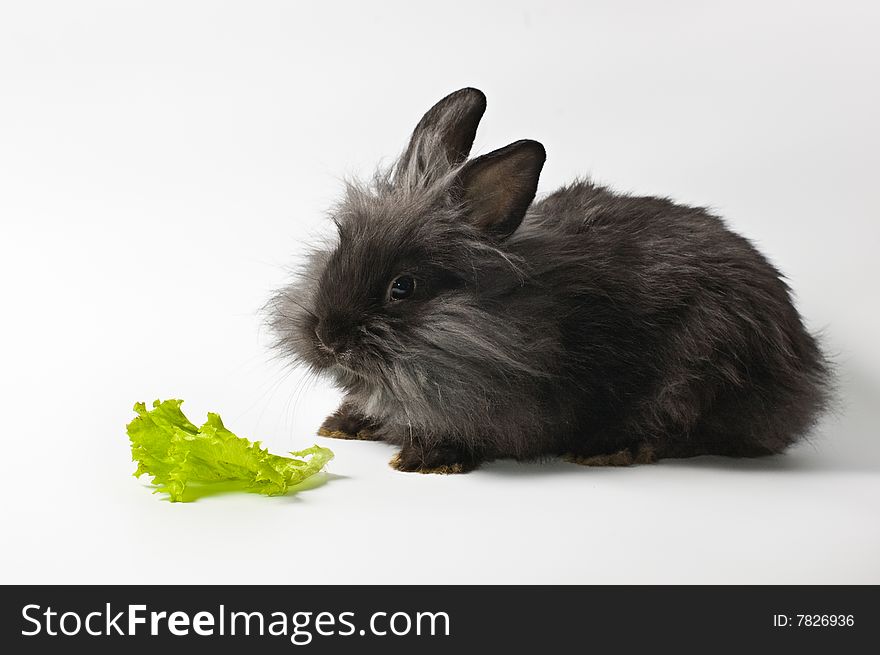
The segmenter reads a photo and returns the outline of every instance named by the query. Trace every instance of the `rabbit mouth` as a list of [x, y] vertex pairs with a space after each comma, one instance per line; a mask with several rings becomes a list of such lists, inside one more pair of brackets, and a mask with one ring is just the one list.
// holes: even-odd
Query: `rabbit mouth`
[[349, 349], [339, 352], [329, 348], [318, 340], [315, 345], [318, 352], [319, 352], [322, 365], [326, 368], [332, 368], [337, 367], [344, 370], [349, 373], [357, 374], [353, 362], [354, 356], [353, 351]]
[[336, 365], [342, 368], [351, 372], [356, 372], [352, 366], [352, 350], [347, 350], [340, 353], [336, 353], [334, 356], [334, 361]]

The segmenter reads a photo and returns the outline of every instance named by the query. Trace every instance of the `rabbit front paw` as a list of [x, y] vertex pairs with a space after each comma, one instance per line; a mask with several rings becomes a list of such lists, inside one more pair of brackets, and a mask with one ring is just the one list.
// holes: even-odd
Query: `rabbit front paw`
[[436, 445], [429, 448], [424, 448], [417, 445], [404, 445], [389, 463], [392, 468], [404, 472], [411, 472], [441, 474], [452, 474], [465, 473], [475, 469], [479, 466], [479, 460], [472, 455], [466, 454], [454, 446]]
[[377, 423], [357, 410], [351, 403], [343, 403], [336, 411], [325, 420], [319, 429], [317, 435], [325, 437], [353, 440], [380, 440], [376, 433]]

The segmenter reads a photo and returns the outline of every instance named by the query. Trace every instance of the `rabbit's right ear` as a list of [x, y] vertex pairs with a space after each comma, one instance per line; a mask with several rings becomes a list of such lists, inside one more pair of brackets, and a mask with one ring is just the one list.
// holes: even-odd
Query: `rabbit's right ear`
[[438, 164], [446, 164], [450, 167], [460, 164], [467, 158], [474, 140], [479, 122], [486, 108], [486, 96], [480, 91], [473, 88], [464, 88], [448, 95], [433, 106], [423, 117], [416, 127], [406, 150], [396, 165], [397, 176], [419, 176]]

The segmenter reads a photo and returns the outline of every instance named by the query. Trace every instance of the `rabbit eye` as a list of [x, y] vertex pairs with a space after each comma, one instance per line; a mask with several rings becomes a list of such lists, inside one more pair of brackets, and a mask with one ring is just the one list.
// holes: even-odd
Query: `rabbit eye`
[[391, 300], [395, 301], [407, 299], [412, 295], [416, 287], [416, 281], [411, 275], [401, 275], [394, 279], [390, 285], [389, 294]]

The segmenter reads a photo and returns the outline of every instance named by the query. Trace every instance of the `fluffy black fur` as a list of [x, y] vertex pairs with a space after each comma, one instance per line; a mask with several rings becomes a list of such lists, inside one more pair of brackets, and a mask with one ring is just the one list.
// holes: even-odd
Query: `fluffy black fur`
[[[490, 459], [566, 454], [581, 462], [619, 464], [704, 454], [755, 456], [780, 452], [807, 432], [827, 404], [829, 371], [817, 343], [804, 327], [780, 273], [748, 242], [707, 211], [658, 198], [623, 196], [581, 180], [532, 204], [545, 153], [541, 144], [526, 140], [466, 161], [486, 100], [480, 91], [465, 88], [441, 100], [419, 123], [401, 160], [369, 186], [351, 185], [334, 215], [339, 237], [335, 247], [314, 251], [301, 277], [274, 297], [272, 324], [283, 352], [329, 377], [346, 392], [344, 405], [322, 425], [322, 435], [386, 440], [402, 447], [392, 465], [406, 471], [465, 472]], [[413, 296], [395, 301], [388, 292], [392, 281], [403, 273], [417, 281]]]

